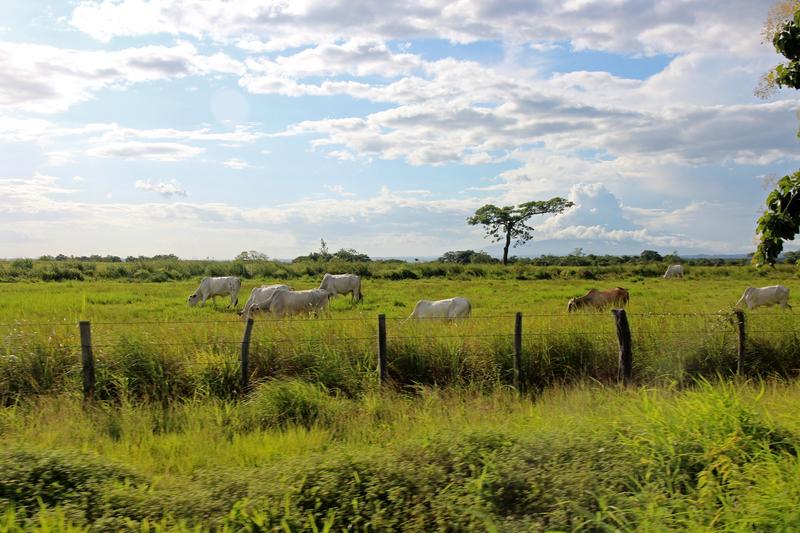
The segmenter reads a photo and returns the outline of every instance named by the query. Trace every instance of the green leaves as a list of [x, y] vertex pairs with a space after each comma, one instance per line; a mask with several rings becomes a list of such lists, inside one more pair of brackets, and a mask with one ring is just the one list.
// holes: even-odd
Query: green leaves
[[513, 239], [515, 247], [528, 241], [533, 237], [534, 228], [527, 225], [526, 221], [533, 216], [543, 214], [558, 214], [575, 204], [561, 197], [555, 197], [545, 201], [532, 201], [513, 206], [498, 207], [492, 204], [487, 204], [478, 209], [473, 216], [468, 218], [467, 222], [471, 225], [484, 225], [486, 234], [494, 242], [499, 242], [505, 240], [503, 263], [507, 264], [508, 248]]
[[753, 263], [759, 266], [765, 264], [773, 265], [783, 248], [783, 240], [793, 240], [800, 230], [800, 170], [791, 175], [784, 176], [778, 183], [775, 189], [769, 195], [766, 201], [767, 209], [759, 219], [757, 223], [757, 232], [760, 236], [760, 241], [756, 252], [753, 258]]

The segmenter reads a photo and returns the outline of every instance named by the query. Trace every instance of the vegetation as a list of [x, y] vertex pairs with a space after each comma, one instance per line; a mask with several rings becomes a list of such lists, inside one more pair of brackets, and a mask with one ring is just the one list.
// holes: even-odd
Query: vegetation
[[[631, 292], [630, 317], [634, 338], [636, 380], [642, 384], [684, 383], [698, 376], [730, 375], [736, 367], [736, 332], [729, 313], [745, 287], [781, 283], [800, 294], [798, 267], [786, 265], [762, 273], [750, 267], [691, 267], [683, 281], [663, 280], [661, 265], [640, 264], [634, 267], [606, 267], [602, 280], [592, 279], [592, 270], [577, 268], [543, 268], [519, 264], [508, 270], [511, 279], [491, 279], [483, 265], [449, 265], [443, 276], [417, 279], [367, 278], [362, 286], [367, 299], [355, 306], [346, 297], [332, 300], [332, 320], [297, 319], [281, 323], [259, 318], [253, 331], [250, 368], [254, 382], [276, 379], [302, 379], [352, 399], [373, 390], [377, 380], [375, 357], [376, 316], [381, 312], [388, 316], [389, 374], [397, 390], [410, 390], [419, 385], [455, 386], [489, 390], [512, 383], [512, 336], [515, 311], [523, 312], [523, 379], [529, 390], [536, 391], [589, 378], [610, 384], [616, 379], [617, 351], [613, 322], [609, 313], [587, 312], [565, 316], [567, 300], [594, 287], [624, 286]], [[153, 400], [168, 402], [203, 397], [227, 399], [240, 396], [238, 350], [244, 325], [232, 311], [210, 305], [189, 309], [184, 300], [196, 287], [197, 280], [157, 283], [98, 281], [51, 283], [18, 282], [0, 285], [0, 401], [6, 404], [37, 395], [80, 391], [80, 349], [77, 320], [90, 319], [97, 363], [97, 397], [114, 402]], [[748, 313], [748, 374], [794, 376], [800, 368], [800, 345], [795, 314], [765, 309]], [[403, 322], [419, 298], [443, 298], [461, 295], [473, 301], [473, 318], [465, 323]], [[297, 290], [319, 285], [319, 275], [290, 280]], [[277, 278], [246, 279], [240, 301], [253, 286], [276, 282]]]
[[[753, 259], [754, 263], [773, 265], [781, 251], [785, 240], [793, 240], [800, 230], [800, 171], [780, 178], [774, 190], [769, 194], [766, 203], [767, 209], [757, 222], [757, 232], [760, 237], [759, 245]], [[786, 0], [777, 3], [771, 10], [765, 29], [765, 35], [772, 43], [777, 51], [789, 61], [778, 65], [762, 79], [762, 93], [767, 94], [774, 86], [800, 89], [800, 3], [795, 0]]]
[[513, 206], [498, 207], [492, 204], [487, 204], [478, 209], [473, 216], [467, 219], [468, 224], [485, 226], [486, 236], [491, 238], [493, 242], [504, 242], [502, 262], [505, 266], [508, 262], [508, 251], [513, 240], [514, 247], [532, 240], [534, 228], [526, 224], [532, 216], [544, 214], [558, 214], [575, 204], [558, 196], [546, 201], [532, 201]]
[[621, 390], [593, 385], [546, 394], [535, 402], [498, 390], [488, 394], [420, 387], [415, 396], [376, 392], [350, 401], [306, 385], [264, 383], [248, 402], [198, 401], [169, 405], [100, 404], [86, 409], [73, 397], [44, 398], [0, 411], [0, 525], [4, 530], [195, 530], [258, 531], [380, 530], [597, 531], [735, 530], [788, 531], [800, 528], [798, 468], [800, 385], [769, 382], [750, 385], [703, 384], [686, 391]]
[[[774, 381], [798, 375], [800, 343], [795, 315], [767, 310], [748, 312], [747, 376], [767, 376], [773, 381], [726, 384], [736, 365], [735, 331], [728, 312], [746, 285], [784, 284], [799, 293], [798, 267], [786, 264], [763, 272], [748, 266], [690, 267], [684, 280], [661, 280], [664, 263], [636, 262], [589, 268], [430, 263], [401, 266], [421, 279], [393, 281], [398, 264], [373, 262], [364, 283], [365, 301], [353, 306], [345, 297], [333, 300], [333, 320], [256, 321], [251, 349], [252, 391], [240, 391], [238, 353], [243, 323], [223, 307], [186, 307], [185, 300], [207, 268], [248, 268], [243, 290], [284, 278], [256, 275], [265, 265], [281, 266], [297, 289], [318, 285], [320, 276], [310, 262], [288, 265], [269, 262], [142, 262], [138, 265], [202, 271], [186, 280], [152, 283], [107, 280], [102, 273], [129, 263], [93, 264], [96, 280], [52, 282], [20, 281], [0, 285], [0, 529], [12, 531], [167, 530], [287, 531], [356, 529], [429, 531], [436, 530], [797, 530], [800, 383]], [[617, 389], [614, 326], [609, 313], [564, 314], [565, 301], [594, 285], [629, 287], [637, 389]], [[457, 293], [474, 301], [474, 319], [459, 324], [402, 322], [417, 299], [449, 297]], [[91, 320], [97, 371], [97, 400], [85, 406], [81, 400], [79, 319]], [[510, 391], [513, 315], [523, 311], [523, 375], [531, 395], [520, 397]], [[379, 390], [375, 365], [376, 314], [386, 313], [391, 384]], [[35, 270], [48, 262], [30, 261], [21, 267]]]

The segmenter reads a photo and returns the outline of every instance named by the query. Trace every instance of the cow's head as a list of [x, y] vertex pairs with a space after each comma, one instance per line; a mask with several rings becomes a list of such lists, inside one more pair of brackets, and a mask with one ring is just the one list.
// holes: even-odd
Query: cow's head
[[194, 293], [188, 297], [187, 301], [188, 305], [192, 307], [196, 305], [198, 303], [199, 297], [197, 293]]
[[571, 298], [568, 302], [567, 311], [570, 313], [576, 311], [577, 311], [580, 301], [576, 298]]

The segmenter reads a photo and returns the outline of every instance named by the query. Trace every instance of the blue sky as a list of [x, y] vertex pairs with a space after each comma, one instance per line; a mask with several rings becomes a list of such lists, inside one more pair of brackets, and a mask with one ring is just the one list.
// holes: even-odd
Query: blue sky
[[323, 237], [332, 249], [353, 248], [374, 256], [431, 257], [452, 249], [500, 250], [464, 219], [486, 202], [505, 205], [563, 195], [577, 205], [561, 215], [535, 220], [535, 239], [513, 254], [567, 253], [577, 247], [593, 253], [638, 253], [644, 249], [685, 253], [744, 253], [753, 250], [755, 223], [772, 179], [796, 170], [800, 154], [797, 95], [787, 90], [762, 101], [752, 94], [760, 76], [781, 59], [759, 37], [771, 2], [754, 0], [659, 2], [639, 0], [581, 0], [516, 3], [483, 0], [389, 4], [383, 2], [170, 0], [52, 1], [7, 0], [0, 5], [0, 241], [3, 257], [34, 257], [45, 254], [176, 254], [188, 258], [230, 258], [243, 250], [258, 250], [276, 258], [290, 258], [317, 249]]

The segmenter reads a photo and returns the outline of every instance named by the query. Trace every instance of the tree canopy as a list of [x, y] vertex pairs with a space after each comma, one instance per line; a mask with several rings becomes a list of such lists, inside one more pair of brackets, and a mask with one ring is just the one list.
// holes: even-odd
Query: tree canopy
[[[757, 222], [757, 232], [760, 237], [758, 246], [752, 261], [758, 265], [766, 264], [774, 265], [783, 248], [783, 240], [793, 240], [800, 230], [800, 171], [780, 178], [776, 187], [768, 196], [766, 202], [767, 208]], [[800, 1], [790, 0], [777, 3], [771, 11], [765, 29], [771, 36], [771, 40], [776, 50], [789, 60], [777, 66], [765, 76], [766, 84], [800, 89]]]
[[784, 176], [778, 183], [776, 187], [769, 195], [766, 202], [767, 208], [757, 222], [757, 232], [760, 236], [760, 241], [752, 261], [758, 265], [766, 264], [773, 265], [783, 249], [783, 240], [793, 240], [800, 230], [800, 170], [791, 175]]
[[533, 216], [543, 214], [557, 214], [574, 205], [572, 202], [560, 197], [555, 197], [545, 201], [532, 201], [513, 206], [498, 207], [492, 204], [487, 204], [478, 209], [467, 221], [471, 225], [485, 225], [485, 235], [495, 242], [505, 241], [502, 261], [504, 265], [508, 263], [508, 252], [513, 240], [514, 247], [525, 243], [533, 237], [534, 228], [528, 225], [527, 221]]
[[438, 261], [446, 263], [468, 264], [479, 263], [493, 263], [498, 261], [485, 252], [470, 250], [460, 250], [458, 251], [448, 251], [438, 258]]

